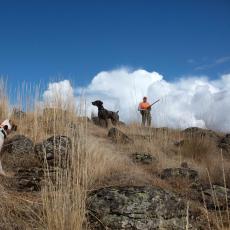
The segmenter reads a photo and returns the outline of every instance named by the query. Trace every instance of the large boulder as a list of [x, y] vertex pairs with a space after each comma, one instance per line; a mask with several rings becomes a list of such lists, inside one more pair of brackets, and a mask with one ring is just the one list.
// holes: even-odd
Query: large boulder
[[16, 135], [6, 141], [3, 147], [3, 150], [1, 151], [6, 151], [13, 154], [29, 154], [34, 153], [34, 144], [32, 140], [23, 135]]
[[133, 143], [133, 140], [130, 138], [124, 133], [118, 129], [114, 127], [110, 129], [108, 133], [108, 137], [109, 137], [116, 143], [120, 143], [124, 144]]
[[22, 168], [20, 170], [19, 168], [15, 176], [17, 188], [18, 191], [27, 192], [40, 191], [41, 189], [41, 182], [43, 178], [44, 174], [44, 172], [42, 168], [32, 168], [28, 169]]
[[124, 229], [137, 230], [152, 229], [185, 229], [186, 223], [186, 206], [185, 202], [171, 192], [167, 192], [159, 188], [143, 186], [144, 187], [109, 187], [98, 190], [89, 195], [89, 209], [91, 214], [89, 217], [92, 229], [115, 229], [119, 230]]
[[51, 166], [55, 166], [66, 167], [69, 161], [69, 155], [71, 151], [72, 147], [71, 144], [71, 140], [69, 137], [65, 136], [61, 136], [57, 135], [59, 136], [52, 136], [46, 140], [40, 143], [36, 144], [34, 149], [35, 153], [39, 158], [42, 162], [46, 162]]

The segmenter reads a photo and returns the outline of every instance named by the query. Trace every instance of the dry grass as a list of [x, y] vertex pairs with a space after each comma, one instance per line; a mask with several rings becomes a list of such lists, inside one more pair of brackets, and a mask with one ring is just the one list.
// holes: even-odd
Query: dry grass
[[[190, 138], [185, 140], [184, 145], [175, 148], [174, 142], [185, 138], [179, 130], [161, 129], [145, 129], [136, 124], [119, 128], [127, 134], [135, 141], [131, 144], [120, 144], [114, 145], [107, 137], [107, 130], [96, 126], [90, 123], [87, 118], [80, 118], [77, 114], [85, 114], [73, 105], [64, 107], [59, 103], [54, 107], [45, 110], [35, 101], [33, 107], [24, 117], [14, 118], [18, 126], [19, 133], [31, 138], [35, 144], [50, 136], [59, 134], [68, 136], [72, 139], [71, 165], [64, 169], [56, 169], [55, 184], [52, 176], [48, 172], [42, 191], [36, 194], [23, 194], [9, 191], [11, 178], [5, 179], [0, 177], [0, 195], [2, 199], [0, 206], [0, 215], [2, 219], [0, 229], [15, 229], [15, 225], [20, 229], [72, 229], [76, 230], [87, 229], [86, 210], [87, 192], [101, 187], [117, 185], [151, 185], [175, 192], [188, 199], [190, 191], [188, 181], [178, 180], [174, 181], [174, 187], [169, 181], [161, 180], [158, 176], [162, 169], [172, 167], [179, 167], [182, 162], [186, 161], [190, 167], [198, 170], [203, 183], [208, 183], [210, 177], [212, 183], [230, 186], [230, 161], [226, 160], [223, 162], [216, 146], [207, 139]], [[19, 155], [7, 155], [4, 159], [4, 165], [9, 173], [18, 167], [34, 167], [40, 164], [35, 156]], [[156, 158], [157, 162], [144, 166], [133, 162], [129, 155], [135, 152], [147, 152]], [[1, 83], [0, 118], [6, 118], [10, 107], [4, 89], [5, 84]], [[194, 207], [211, 221], [216, 219], [200, 204]], [[223, 167], [225, 171], [225, 180], [223, 176]]]

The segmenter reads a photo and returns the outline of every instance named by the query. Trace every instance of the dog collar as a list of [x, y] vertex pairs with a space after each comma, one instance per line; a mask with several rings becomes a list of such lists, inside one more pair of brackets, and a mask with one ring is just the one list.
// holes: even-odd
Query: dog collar
[[0, 130], [3, 134], [4, 136], [4, 140], [7, 136], [5, 130], [2, 128], [0, 128]]

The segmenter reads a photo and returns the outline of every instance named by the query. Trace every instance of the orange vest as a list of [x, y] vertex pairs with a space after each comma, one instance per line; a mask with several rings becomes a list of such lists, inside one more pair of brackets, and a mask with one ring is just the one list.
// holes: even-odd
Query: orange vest
[[139, 105], [139, 109], [143, 110], [147, 110], [150, 105], [148, 102], [141, 102]]

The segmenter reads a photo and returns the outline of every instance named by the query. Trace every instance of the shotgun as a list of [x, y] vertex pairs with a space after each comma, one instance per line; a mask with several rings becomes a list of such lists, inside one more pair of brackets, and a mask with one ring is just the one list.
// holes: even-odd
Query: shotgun
[[[149, 105], [149, 107], [147, 109], [151, 108], [151, 106], [152, 106], [161, 100], [159, 98], [158, 100]], [[139, 109], [139, 111], [141, 111], [146, 110], [146, 109]]]

